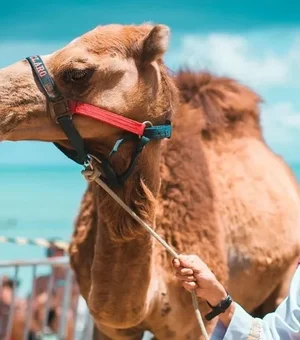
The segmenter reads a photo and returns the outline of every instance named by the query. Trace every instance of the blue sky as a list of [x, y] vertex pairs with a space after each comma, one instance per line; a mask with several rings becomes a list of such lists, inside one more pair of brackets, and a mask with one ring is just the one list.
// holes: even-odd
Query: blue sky
[[[17, 0], [4, 2], [1, 6], [0, 21], [0, 68], [29, 55], [49, 53], [61, 47], [71, 40], [98, 25], [110, 23], [140, 23], [144, 21], [151, 21], [170, 25], [172, 32], [171, 45], [165, 59], [169, 67], [175, 70], [181, 66], [188, 65], [195, 69], [207, 69], [217, 74], [231, 76], [250, 86], [261, 94], [266, 102], [262, 106], [262, 119], [265, 137], [274, 150], [282, 155], [291, 163], [300, 163], [300, 154], [297, 150], [300, 142], [300, 21], [300, 1], [238, 0], [172, 1], [163, 0], [146, 2], [130, 0], [100, 1], [88, 1], [52, 0], [51, 4], [44, 1], [33, 3]], [[27, 142], [16, 143], [0, 143], [0, 164], [22, 163], [39, 164], [71, 164], [52, 144]]]

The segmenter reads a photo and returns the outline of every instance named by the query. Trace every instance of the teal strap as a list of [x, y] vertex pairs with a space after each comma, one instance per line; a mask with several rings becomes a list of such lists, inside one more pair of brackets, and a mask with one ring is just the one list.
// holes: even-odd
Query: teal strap
[[131, 140], [138, 140], [137, 146], [133, 154], [129, 165], [126, 171], [119, 175], [117, 175], [111, 166], [109, 161], [105, 157], [101, 158], [103, 169], [109, 184], [114, 187], [122, 185], [127, 179], [131, 174], [133, 170], [139, 155], [143, 149], [151, 140], [155, 139], [159, 139], [170, 138], [172, 133], [172, 127], [170, 123], [167, 123], [164, 125], [153, 126], [145, 128], [143, 136], [139, 137], [135, 135], [130, 134], [116, 141], [109, 155], [110, 156], [116, 153], [121, 145], [125, 142]]
[[[117, 140], [110, 153], [109, 156], [111, 156], [116, 153], [121, 145], [125, 142], [130, 140], [134, 140], [138, 141], [136, 149], [133, 152], [128, 168], [122, 174], [118, 175], [114, 170], [111, 165], [109, 161], [104, 155], [100, 154], [96, 154], [97, 158], [101, 159], [104, 175], [106, 175], [100, 178], [107, 184], [112, 187], [117, 187], [123, 185], [127, 178], [129, 177], [133, 170], [139, 155], [147, 143], [153, 140], [163, 139], [166, 138], [170, 138], [172, 133], [172, 126], [168, 120], [164, 125], [153, 126], [145, 128], [143, 136], [140, 137], [136, 135], [130, 134], [125, 135], [122, 139]], [[68, 157], [77, 163], [81, 164], [76, 157], [76, 151], [68, 149], [56, 144], [57, 147]]]
[[[155, 139], [159, 139], [170, 138], [172, 133], [172, 128], [171, 124], [164, 124], [166, 125], [161, 125], [149, 127], [145, 128], [144, 133], [138, 146], [139, 149], [139, 147], [143, 148], [150, 140]], [[111, 151], [109, 155], [110, 156], [117, 152], [120, 146], [125, 142], [129, 140], [133, 140], [137, 138], [137, 136], [133, 135], [130, 134], [116, 141], [116, 142]]]
[[111, 156], [118, 151], [119, 147], [125, 142], [129, 140], [136, 140], [138, 137], [135, 135], [133, 135], [129, 134], [131, 135], [126, 135], [125, 137], [118, 140], [117, 140], [109, 154], [109, 156]]
[[130, 164], [128, 168], [124, 173], [119, 176], [119, 181], [121, 181], [121, 183], [124, 183], [131, 174], [133, 170], [137, 160], [138, 155], [140, 154], [143, 149], [145, 145], [149, 143], [150, 139], [144, 136], [142, 136], [132, 157]]
[[167, 124], [165, 125], [161, 125], [149, 127], [145, 128], [144, 132], [144, 136], [149, 138], [150, 140], [153, 139], [159, 139], [170, 138], [172, 133], [172, 126], [171, 124]]

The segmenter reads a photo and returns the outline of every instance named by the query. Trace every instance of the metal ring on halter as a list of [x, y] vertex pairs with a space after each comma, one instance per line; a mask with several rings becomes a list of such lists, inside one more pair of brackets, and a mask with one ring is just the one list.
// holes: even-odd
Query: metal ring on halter
[[92, 168], [90, 169], [93, 170], [92, 161], [91, 155], [89, 154], [87, 154], [87, 160], [84, 161], [83, 166], [87, 169], [88, 167]]
[[94, 170], [93, 161], [94, 161], [100, 164], [102, 163], [101, 160], [100, 160], [96, 157], [94, 155], [88, 154], [88, 159], [85, 163], [84, 165], [86, 169], [89, 166], [91, 170]]
[[151, 121], [145, 121], [141, 124], [145, 124], [143, 125], [147, 126], [147, 124], [151, 127], [153, 127], [153, 125]]
[[[153, 123], [150, 121], [145, 121], [141, 124], [145, 125], [145, 129], [147, 126], [153, 127]], [[142, 137], [142, 135], [139, 135], [139, 139], [143, 138]]]

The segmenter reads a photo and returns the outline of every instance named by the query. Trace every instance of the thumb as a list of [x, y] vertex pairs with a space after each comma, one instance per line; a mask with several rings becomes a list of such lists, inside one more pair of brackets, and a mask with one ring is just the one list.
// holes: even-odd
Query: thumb
[[174, 267], [179, 268], [180, 267], [180, 263], [179, 259], [175, 258], [173, 261], [173, 263]]

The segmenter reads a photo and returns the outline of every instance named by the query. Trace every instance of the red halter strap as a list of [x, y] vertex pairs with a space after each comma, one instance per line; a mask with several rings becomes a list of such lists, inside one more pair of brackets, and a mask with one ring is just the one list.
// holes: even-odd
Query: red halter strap
[[145, 124], [141, 123], [114, 113], [106, 110], [102, 108], [94, 106], [90, 104], [69, 100], [68, 103], [70, 111], [74, 114], [78, 114], [92, 118], [122, 129], [140, 136], [142, 136], [146, 127]]

